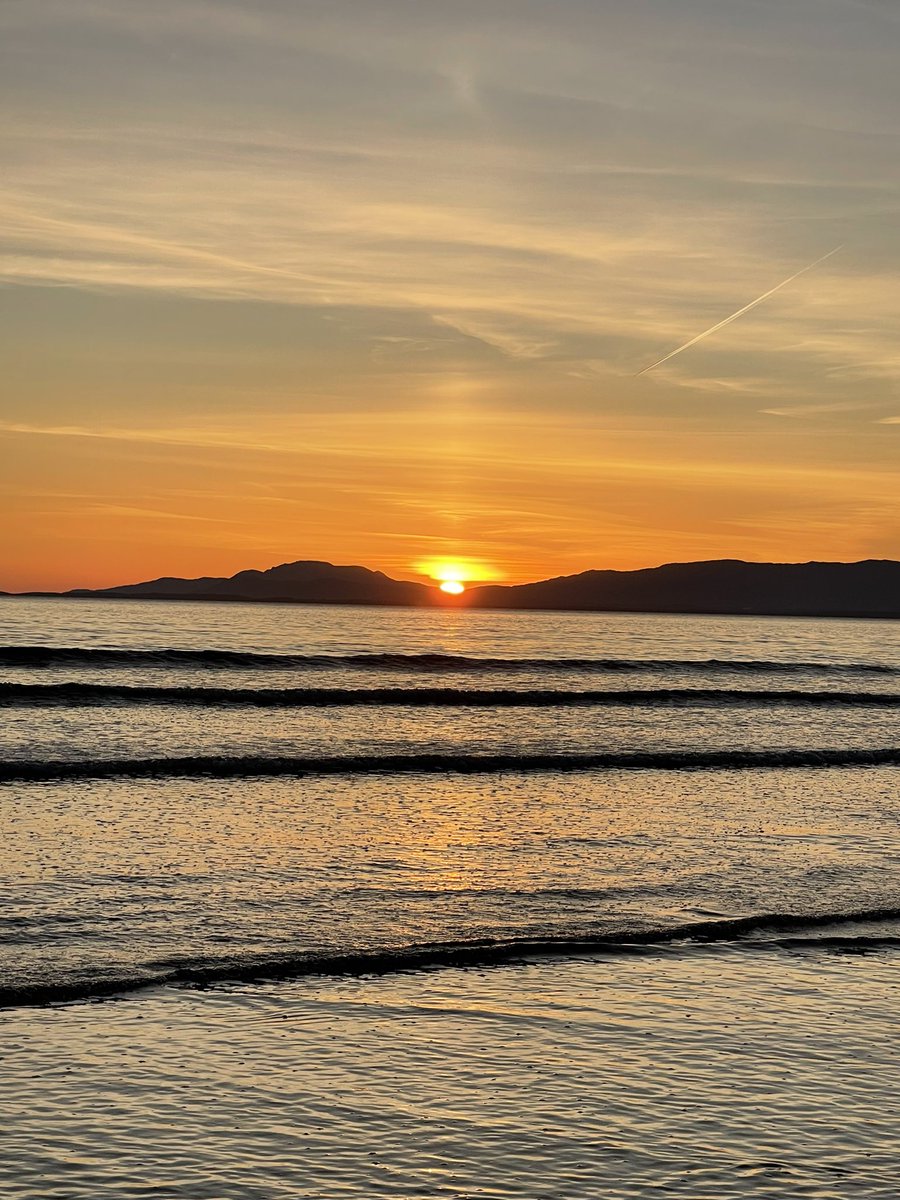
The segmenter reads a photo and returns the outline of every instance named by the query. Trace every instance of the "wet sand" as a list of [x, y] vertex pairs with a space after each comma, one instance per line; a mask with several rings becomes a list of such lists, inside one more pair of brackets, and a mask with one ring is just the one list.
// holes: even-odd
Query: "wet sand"
[[895, 949], [852, 955], [826, 951], [716, 946], [652, 951], [629, 958], [546, 961], [477, 971], [452, 969], [359, 979], [318, 979], [193, 991], [170, 988], [112, 1001], [0, 1012], [3, 1064], [0, 1191], [12, 1200], [279, 1200], [388, 1197], [519, 1198], [684, 1196], [694, 1200], [752, 1197], [836, 1199], [896, 1197], [900, 1168], [897, 1027], [900, 956]]

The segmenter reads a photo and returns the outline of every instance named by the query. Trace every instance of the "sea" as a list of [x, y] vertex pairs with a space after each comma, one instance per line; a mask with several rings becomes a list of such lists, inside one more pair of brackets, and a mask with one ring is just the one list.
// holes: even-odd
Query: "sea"
[[548, 1198], [895, 1197], [900, 1191], [898, 1019], [900, 946], [900, 623], [879, 621], [6, 598], [0, 604], [0, 1194], [20, 1200], [331, 1200], [340, 1197]]

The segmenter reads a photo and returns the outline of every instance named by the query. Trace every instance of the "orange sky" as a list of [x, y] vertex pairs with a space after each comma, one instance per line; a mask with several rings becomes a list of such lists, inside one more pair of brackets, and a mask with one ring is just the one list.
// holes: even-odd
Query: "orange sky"
[[[0, 200], [0, 346], [5, 354], [0, 421], [0, 589], [104, 586], [163, 575], [220, 575], [306, 557], [361, 564], [410, 578], [424, 559], [475, 559], [480, 570], [514, 582], [581, 570], [717, 557], [790, 560], [900, 557], [899, 231], [900, 158], [886, 149], [900, 95], [895, 63], [900, 27], [878, 8], [794, 0], [777, 5], [559, 3], [507, 4], [336, 0], [327, 6], [139, 4], [70, 0], [47, 14], [17, 3], [0, 11], [5, 178]], [[644, 375], [637, 373], [842, 243], [843, 249], [728, 326]]]
[[[367, 564], [399, 577], [417, 577], [426, 558], [481, 560], [472, 576], [490, 573], [514, 582], [600, 566], [631, 568], [670, 560], [733, 556], [780, 559], [886, 557], [893, 546], [882, 530], [896, 508], [896, 480], [888, 466], [821, 459], [840, 456], [840, 437], [830, 433], [798, 447], [796, 435], [774, 446], [762, 422], [756, 436], [629, 428], [624, 420], [585, 416], [565, 421], [537, 414], [466, 412], [453, 421], [431, 413], [281, 419], [270, 424], [159, 429], [60, 428], [57, 432], [6, 432], [10, 468], [4, 482], [8, 589], [100, 586], [162, 575], [230, 574], [250, 566], [262, 568], [298, 557]], [[39, 474], [53, 486], [38, 491], [31, 482]]]

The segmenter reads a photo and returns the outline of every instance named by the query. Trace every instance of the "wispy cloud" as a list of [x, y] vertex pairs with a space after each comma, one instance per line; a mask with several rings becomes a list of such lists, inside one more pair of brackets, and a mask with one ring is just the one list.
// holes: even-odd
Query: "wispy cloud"
[[[513, 359], [587, 362], [619, 371], [626, 347], [632, 363], [683, 331], [687, 313], [721, 313], [741, 279], [760, 286], [780, 260], [807, 252], [811, 239], [872, 209], [872, 189], [897, 201], [898, 170], [883, 143], [848, 142], [827, 123], [812, 127], [813, 95], [821, 113], [834, 88], [824, 40], [820, 75], [810, 67], [775, 116], [742, 86], [752, 58], [769, 48], [778, 75], [781, 46], [798, 31], [796, 0], [770, 26], [724, 45], [722, 23], [707, 0], [688, 0], [678, 24], [692, 33], [696, 80], [716, 92], [718, 77], [704, 57], [712, 44], [733, 73], [730, 111], [697, 123], [699, 96], [673, 84], [668, 63], [636, 22], [607, 6], [575, 6], [563, 22], [549, 22], [543, 5], [530, 6], [513, 31], [500, 28], [490, 7], [476, 18], [450, 22], [438, 4], [381, 5], [377, 22], [365, 4], [343, 0], [317, 13], [276, 4], [161, 3], [152, 7], [72, 0], [41, 9], [11, 4], [2, 17], [12, 46], [40, 47], [50, 114], [38, 121], [31, 106], [9, 106], [7, 184], [0, 205], [6, 235], [0, 277], [11, 282], [159, 292], [302, 305], [385, 308], [434, 316]], [[758, 352], [756, 376], [780, 373], [771, 356], [791, 344], [821, 368], [841, 364], [825, 349], [832, 310], [797, 306]], [[84, 67], [82, 90], [73, 112], [51, 71], [63, 42]], [[867, 265], [845, 254], [841, 275], [866, 284]], [[216, 65], [224, 53], [235, 66], [227, 88]], [[592, 37], [602, 24], [614, 41], [608, 51]], [[603, 340], [600, 347], [568, 346], [575, 335]], [[111, 87], [123, 100], [113, 111], [102, 99]], [[152, 105], [141, 88], [156, 80]]]
[[781, 417], [800, 418], [829, 414], [835, 414], [871, 411], [872, 405], [851, 401], [840, 401], [832, 403], [814, 403], [787, 405], [776, 408], [768, 408], [761, 410], [764, 414]]
[[[0, 338], [9, 342], [2, 435], [18, 439], [4, 488], [16, 503], [33, 506], [36, 481], [73, 497], [100, 489], [92, 515], [81, 501], [56, 501], [92, 527], [159, 522], [159, 549], [214, 540], [213, 526], [165, 518], [173, 512], [236, 512], [233, 545], [275, 546], [299, 526], [340, 542], [387, 545], [386, 557], [464, 537], [519, 565], [546, 553], [561, 568], [600, 548], [621, 563], [650, 556], [663, 540], [687, 554], [799, 543], [792, 503], [836, 550], [885, 536], [895, 469], [890, 425], [897, 424], [900, 168], [894, 120], [900, 88], [885, 6], [800, 0], [757, 6], [690, 0], [674, 5], [587, 0], [509, 4], [342, 0], [316, 5], [267, 0], [9, 0], [0, 7], [0, 100], [3, 104], [0, 278], [13, 302]], [[771, 287], [788, 269], [846, 241], [826, 269]], [[200, 496], [170, 506], [165, 496], [192, 472]], [[256, 527], [237, 510], [252, 494]], [[653, 379], [633, 377], [641, 363], [653, 363]]]

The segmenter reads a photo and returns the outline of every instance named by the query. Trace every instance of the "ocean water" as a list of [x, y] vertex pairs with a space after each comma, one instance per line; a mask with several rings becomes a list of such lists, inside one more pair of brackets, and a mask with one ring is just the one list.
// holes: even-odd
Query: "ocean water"
[[3, 1193], [19, 1197], [195, 1197], [394, 1196], [894, 1196], [900, 1168], [886, 1118], [896, 1107], [891, 1036], [900, 946], [900, 626], [887, 622], [342, 608], [14, 599], [0, 604], [0, 995], [9, 1139], [0, 1160]]

